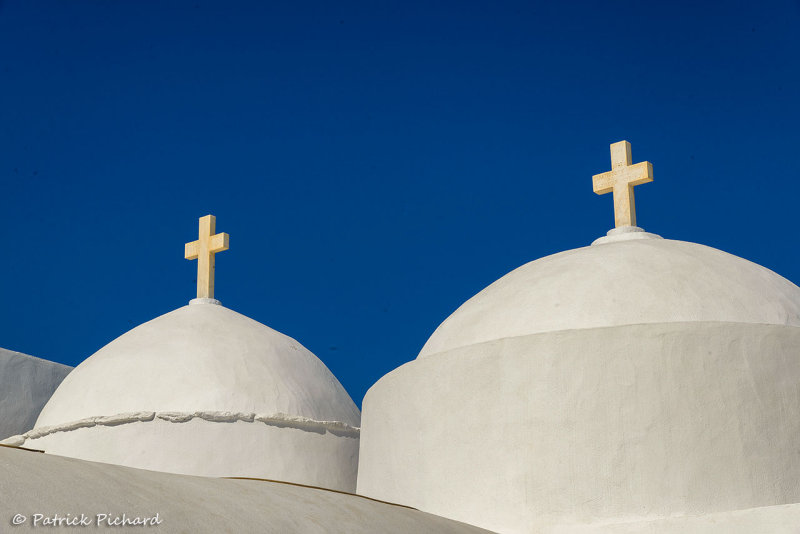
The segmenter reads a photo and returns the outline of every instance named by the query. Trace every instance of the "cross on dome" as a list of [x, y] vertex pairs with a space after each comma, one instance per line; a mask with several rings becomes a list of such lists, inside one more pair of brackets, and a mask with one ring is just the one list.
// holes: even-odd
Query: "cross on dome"
[[229, 235], [225, 233], [215, 234], [215, 218], [212, 214], [199, 218], [199, 239], [185, 244], [185, 258], [189, 260], [198, 259], [197, 290], [197, 298], [214, 299], [214, 287], [215, 253], [229, 249]]
[[611, 171], [598, 174], [593, 176], [593, 191], [599, 195], [613, 192], [615, 219], [615, 227], [636, 226], [635, 200], [633, 187], [653, 181], [653, 168], [651, 163], [646, 161], [632, 165], [631, 146], [629, 142], [624, 140], [610, 145], [612, 167]]

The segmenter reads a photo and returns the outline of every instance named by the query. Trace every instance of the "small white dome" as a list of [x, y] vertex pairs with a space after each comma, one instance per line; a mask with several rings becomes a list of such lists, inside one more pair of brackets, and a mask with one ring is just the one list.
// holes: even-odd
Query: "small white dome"
[[217, 411], [273, 414], [280, 413], [322, 421], [340, 421], [356, 427], [360, 422], [360, 413], [345, 389], [318, 358], [295, 340], [245, 316], [219, 305], [200, 303], [180, 308], [141, 325], [119, 337], [82, 362], [57, 389], [39, 416], [36, 427], [60, 424], [90, 417], [142, 411], [173, 412]]
[[800, 288], [772, 271], [749, 261], [707, 246], [659, 238], [651, 239], [620, 240], [567, 251], [539, 259], [522, 266], [501, 278], [467, 301], [439, 326], [419, 353], [421, 357], [483, 342], [543, 332], [650, 323], [717, 321], [800, 326]]
[[143, 324], [117, 338], [79, 365], [60, 385], [42, 411], [34, 429], [9, 439], [16, 445], [26, 445], [53, 454], [158, 471], [215, 477], [232, 476], [266, 478], [348, 491], [355, 491], [361, 414], [341, 384], [318, 358], [295, 340], [208, 299], [196, 299], [191, 304]]

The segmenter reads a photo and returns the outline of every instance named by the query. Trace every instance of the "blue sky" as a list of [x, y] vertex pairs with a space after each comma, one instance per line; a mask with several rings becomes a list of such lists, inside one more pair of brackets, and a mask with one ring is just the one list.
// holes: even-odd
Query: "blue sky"
[[73, 365], [134, 326], [185, 304], [194, 295], [196, 264], [183, 259], [183, 244], [196, 238], [198, 216], [214, 213], [218, 230], [231, 234], [231, 249], [217, 256], [216, 295], [224, 304], [299, 340], [329, 366], [359, 405], [367, 389], [384, 374], [414, 358], [430, 334], [461, 303], [510, 270], [542, 256], [588, 244], [613, 226], [612, 198], [592, 193], [591, 175], [610, 169], [608, 144], [625, 138], [632, 143], [634, 161], [652, 161], [656, 181], [636, 188], [639, 225], [664, 237], [705, 243], [762, 264], [800, 283], [798, 208], [800, 180], [800, 2], [351, 2], [108, 2], [0, 1], [0, 288], [0, 346]]

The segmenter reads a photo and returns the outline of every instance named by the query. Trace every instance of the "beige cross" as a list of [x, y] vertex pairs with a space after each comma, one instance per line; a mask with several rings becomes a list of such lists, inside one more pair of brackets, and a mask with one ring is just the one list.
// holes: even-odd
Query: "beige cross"
[[612, 166], [613, 170], [593, 176], [593, 186], [594, 192], [600, 195], [613, 191], [613, 195], [615, 218], [615, 227], [628, 226], [636, 226], [635, 200], [633, 188], [638, 185], [653, 181], [653, 169], [652, 164], [646, 161], [632, 165], [631, 146], [628, 141], [621, 141], [610, 145]]
[[215, 234], [215, 218], [212, 214], [199, 218], [199, 239], [185, 244], [185, 258], [189, 260], [198, 259], [197, 290], [197, 298], [214, 298], [214, 287], [215, 253], [229, 249], [229, 235], [225, 233]]

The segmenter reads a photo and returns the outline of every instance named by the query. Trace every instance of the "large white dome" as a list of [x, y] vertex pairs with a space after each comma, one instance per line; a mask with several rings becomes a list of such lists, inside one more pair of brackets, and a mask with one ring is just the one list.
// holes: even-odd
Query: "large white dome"
[[419, 358], [478, 343], [545, 332], [638, 324], [707, 321], [715, 321], [800, 326], [800, 288], [771, 270], [741, 258], [704, 245], [658, 238], [648, 233], [639, 239], [613, 241], [554, 254], [525, 264], [496, 281], [462, 305], [438, 327], [420, 352]]
[[[394, 502], [500, 532], [584, 533], [593, 532], [678, 532], [669, 522], [676, 517], [717, 517], [722, 531], [733, 531], [745, 511], [800, 502], [800, 388], [800, 288], [766, 268], [707, 246], [663, 239], [637, 229], [623, 228], [587, 247], [556, 254], [519, 267], [470, 299], [439, 326], [416, 359], [383, 376], [364, 396], [357, 492], [363, 495]], [[795, 524], [786, 517], [773, 530], [790, 530]]]

